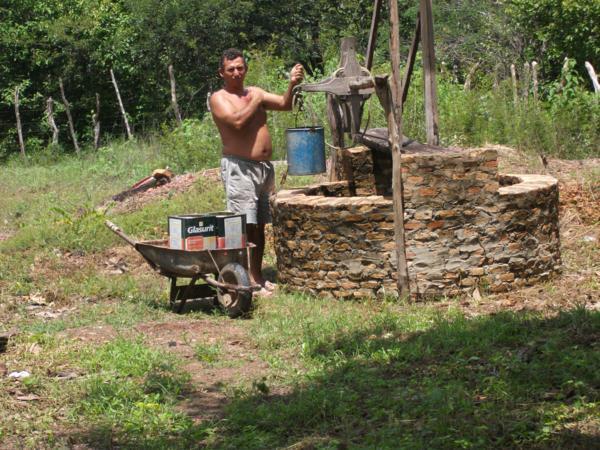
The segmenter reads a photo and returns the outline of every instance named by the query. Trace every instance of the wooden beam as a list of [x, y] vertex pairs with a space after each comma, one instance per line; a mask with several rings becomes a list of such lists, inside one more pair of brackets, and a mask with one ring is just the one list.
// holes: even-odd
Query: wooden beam
[[432, 6], [431, 0], [420, 0], [421, 34], [424, 74], [426, 127], [427, 143], [430, 145], [439, 145], [439, 123], [437, 98], [435, 53], [434, 48], [433, 17]]
[[339, 104], [335, 96], [331, 94], [326, 94], [327, 108], [327, 118], [331, 130], [332, 140], [332, 144], [335, 148], [331, 152], [331, 160], [329, 177], [329, 181], [339, 181], [340, 161], [338, 161], [338, 148], [341, 149], [344, 147], [344, 134], [342, 121]]
[[413, 37], [407, 60], [407, 64], [404, 75], [402, 83], [402, 104], [405, 103], [407, 98], [411, 80], [417, 53], [420, 41], [421, 25], [420, 14], [418, 13], [415, 27], [415, 31]]
[[374, 3], [372, 18], [368, 44], [367, 48], [366, 59], [366, 68], [370, 71], [372, 67], [373, 58], [377, 35], [378, 26], [380, 13], [382, 4], [382, 0], [375, 0]]
[[395, 249], [397, 264], [397, 289], [400, 297], [408, 297], [410, 294], [410, 290], [405, 247], [403, 191], [401, 160], [401, 132], [398, 128], [398, 124], [394, 112], [395, 108], [393, 102], [392, 90], [388, 82], [387, 76], [379, 76], [375, 78], [376, 92], [385, 112], [388, 126], [388, 137], [390, 141], [392, 156], [392, 183], [394, 218], [394, 227]]
[[401, 165], [402, 133], [402, 91], [400, 75], [400, 42], [398, 8], [397, 0], [389, 0], [390, 22], [390, 50], [392, 69], [392, 80], [391, 87], [386, 78], [378, 78], [379, 87], [376, 84], [376, 91], [386, 113], [392, 156], [392, 182], [394, 217], [394, 230], [397, 265], [397, 289], [400, 297], [408, 297], [410, 293], [408, 271], [406, 257], [404, 226], [403, 186]]

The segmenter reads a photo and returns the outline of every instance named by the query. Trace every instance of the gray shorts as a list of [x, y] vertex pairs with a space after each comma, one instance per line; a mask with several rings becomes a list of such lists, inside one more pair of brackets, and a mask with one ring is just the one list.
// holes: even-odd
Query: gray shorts
[[272, 222], [269, 204], [269, 197], [273, 193], [275, 184], [275, 175], [273, 165], [268, 161], [254, 161], [231, 156], [223, 156], [221, 160], [221, 178], [224, 184], [227, 202], [227, 210], [239, 214], [244, 213], [248, 224], [264, 224]]

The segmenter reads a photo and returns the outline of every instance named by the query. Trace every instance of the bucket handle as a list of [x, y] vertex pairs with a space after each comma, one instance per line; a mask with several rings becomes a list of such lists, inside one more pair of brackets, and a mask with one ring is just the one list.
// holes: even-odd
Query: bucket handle
[[298, 106], [294, 114], [294, 119], [295, 127], [298, 128], [298, 114], [302, 111], [307, 109], [313, 124], [312, 127], [320, 126], [318, 124], [317, 116], [314, 109], [308, 101], [308, 108], [304, 108], [305, 105], [303, 93], [301, 90], [301, 85], [298, 85], [293, 88], [292, 94], [293, 96], [292, 106]]

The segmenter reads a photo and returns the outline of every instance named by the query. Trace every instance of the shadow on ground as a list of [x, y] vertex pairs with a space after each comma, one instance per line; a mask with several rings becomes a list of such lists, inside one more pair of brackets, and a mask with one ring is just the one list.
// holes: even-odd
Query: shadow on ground
[[[395, 321], [359, 332], [328, 339], [304, 336], [303, 353], [309, 364], [321, 368], [286, 395], [271, 395], [267, 386], [236, 398], [226, 407], [223, 419], [194, 425], [179, 438], [169, 439], [170, 447], [237, 448], [378, 448], [597, 448], [600, 441], [599, 419], [600, 357], [600, 313], [578, 308], [551, 318], [506, 313], [473, 319], [440, 319], [427, 332], [406, 334]], [[162, 447], [165, 442], [149, 442], [140, 437], [146, 447]]]

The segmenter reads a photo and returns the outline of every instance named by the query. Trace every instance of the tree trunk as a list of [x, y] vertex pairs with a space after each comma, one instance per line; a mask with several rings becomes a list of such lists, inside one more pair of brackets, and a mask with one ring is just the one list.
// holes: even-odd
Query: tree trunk
[[182, 119], [181, 115], [177, 101], [176, 90], [176, 85], [174, 73], [172, 65], [168, 65], [168, 71], [170, 80], [171, 94], [171, 102], [174, 113], [179, 126], [182, 124]]
[[113, 85], [115, 89], [116, 94], [119, 106], [124, 122], [128, 139], [131, 140], [133, 137], [129, 124], [127, 117], [122, 101], [117, 83], [114, 73], [112, 69], [110, 69], [110, 73]]
[[538, 63], [534, 60], [531, 65], [532, 67], [533, 92], [533, 96], [534, 102], [538, 103], [538, 94], [539, 96], [538, 89]]
[[511, 64], [510, 68], [512, 81], [513, 93], [513, 102], [516, 107], [518, 103], [518, 87], [517, 80], [516, 69], [514, 64]]
[[58, 140], [59, 130], [55, 122], [54, 118], [53, 103], [54, 103], [52, 97], [47, 98], [47, 104], [46, 113], [48, 122], [50, 127], [52, 131], [52, 144], [57, 146]]
[[590, 77], [596, 94], [600, 93], [600, 84], [598, 80], [598, 77], [591, 63], [586, 61], [585, 64], [587, 70]]
[[100, 121], [99, 117], [100, 113], [100, 97], [98, 93], [96, 93], [96, 108], [95, 112], [92, 117], [94, 137], [94, 149], [97, 150], [100, 144]]
[[19, 108], [19, 88], [18, 85], [15, 89], [14, 98], [14, 104], [16, 120], [17, 130], [20, 149], [21, 155], [25, 158], [25, 148], [21, 124]]
[[465, 91], [469, 91], [471, 88], [472, 84], [472, 80], [475, 73], [480, 64], [480, 62], [478, 62], [472, 66], [468, 73], [463, 87]]
[[62, 100], [65, 107], [65, 111], [67, 115], [71, 136], [73, 141], [76, 152], [78, 155], [80, 152], [80, 150], [75, 131], [74, 125], [71, 114], [70, 109], [70, 105], [66, 98], [62, 78], [59, 78], [59, 83], [61, 94]]

